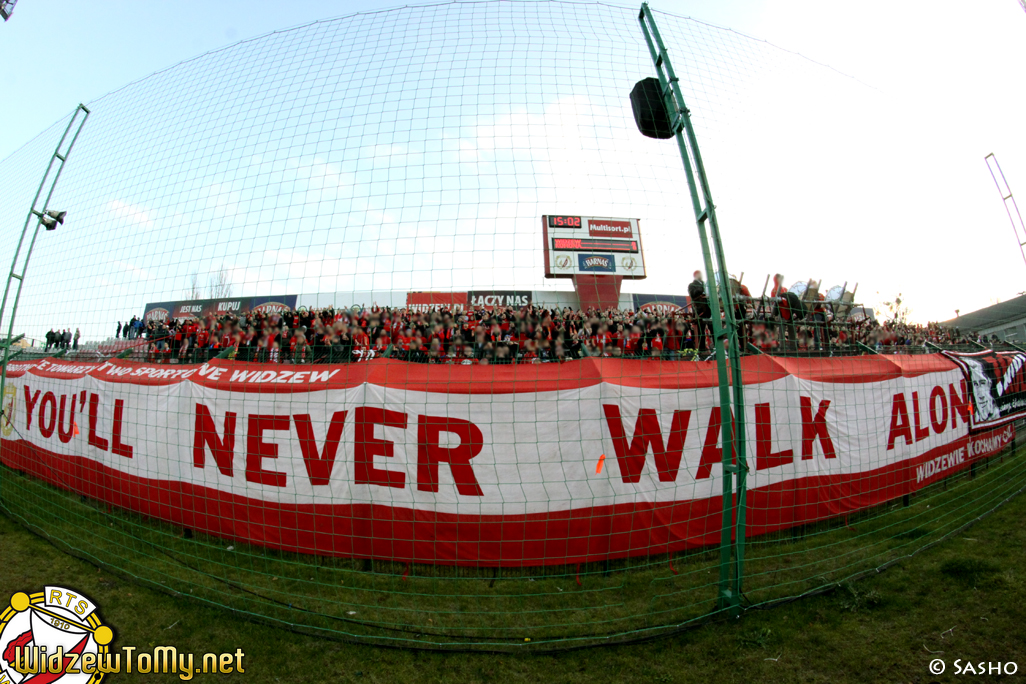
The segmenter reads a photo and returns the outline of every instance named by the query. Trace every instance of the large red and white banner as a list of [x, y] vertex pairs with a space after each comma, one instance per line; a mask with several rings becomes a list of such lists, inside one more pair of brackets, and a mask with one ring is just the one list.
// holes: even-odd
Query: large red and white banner
[[[151, 366], [120, 360], [92, 364], [50, 360], [10, 364], [3, 428], [2, 462], [60, 487], [107, 503], [218, 536], [296, 552], [442, 563], [509, 566], [570, 563], [663, 552], [718, 543], [721, 519], [722, 457], [715, 364], [604, 359], [526, 366], [429, 366], [382, 359], [342, 366], [275, 366], [216, 361], [200, 366]], [[1014, 440], [1012, 425], [969, 435], [970, 392], [959, 367], [941, 355], [813, 359], [745, 358], [748, 504], [747, 535], [757, 535], [870, 507], [906, 495], [998, 452]]]

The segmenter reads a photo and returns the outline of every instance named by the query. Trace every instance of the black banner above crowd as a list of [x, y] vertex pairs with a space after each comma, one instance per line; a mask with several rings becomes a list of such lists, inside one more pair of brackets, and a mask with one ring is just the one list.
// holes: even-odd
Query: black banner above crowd
[[684, 295], [635, 294], [633, 296], [633, 305], [635, 311], [644, 311], [662, 315], [671, 314], [680, 311], [688, 311], [690, 304], [690, 298]]
[[281, 313], [295, 309], [298, 295], [281, 295], [279, 296], [237, 297], [214, 299], [161, 302], [147, 304], [144, 313], [144, 321], [157, 320], [199, 318], [210, 316], [238, 315], [248, 313]]

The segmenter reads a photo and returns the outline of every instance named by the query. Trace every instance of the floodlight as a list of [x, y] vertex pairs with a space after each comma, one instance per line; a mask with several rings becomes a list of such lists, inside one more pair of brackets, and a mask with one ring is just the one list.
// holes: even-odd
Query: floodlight
[[58, 224], [63, 225], [67, 212], [65, 211], [60, 211], [48, 210], [45, 215], [40, 217], [40, 221], [47, 231], [55, 230]]

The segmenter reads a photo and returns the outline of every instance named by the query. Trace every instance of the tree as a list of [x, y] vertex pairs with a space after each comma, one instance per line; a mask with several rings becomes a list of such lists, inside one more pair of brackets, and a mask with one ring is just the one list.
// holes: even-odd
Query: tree
[[194, 300], [202, 299], [202, 293], [199, 284], [199, 273], [193, 273], [190, 278], [190, 285], [187, 299]]
[[228, 272], [223, 266], [218, 271], [210, 276], [208, 283], [208, 294], [210, 299], [217, 299], [230, 297], [232, 293], [232, 284]]
[[885, 320], [900, 324], [906, 324], [911, 314], [911, 310], [904, 301], [900, 292], [892, 301], [885, 301], [881, 303], [887, 313]]

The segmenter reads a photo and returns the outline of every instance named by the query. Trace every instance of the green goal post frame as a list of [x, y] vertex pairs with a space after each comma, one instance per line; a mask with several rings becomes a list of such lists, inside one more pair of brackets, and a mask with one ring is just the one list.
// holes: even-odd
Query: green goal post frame
[[[5, 395], [8, 363], [17, 353], [12, 354], [12, 345], [24, 337], [24, 335], [14, 336], [14, 328], [18, 306], [28, 265], [39, 233], [40, 226], [70, 153], [91, 111], [81, 102], [73, 112], [65, 130], [54, 149], [26, 217], [12, 261], [0, 310], [0, 326], [2, 326], [13, 281], [17, 281], [9, 318], [7, 322], [7, 334], [0, 342], [3, 352], [0, 362], [0, 401]], [[32, 218], [36, 217], [36, 223], [22, 261], [19, 261]], [[41, 208], [37, 209], [37, 204], [47, 183], [50, 178], [49, 187]], [[4, 402], [0, 409], [0, 420], [8, 419]], [[67, 141], [67, 147], [62, 150]]]
[[722, 415], [732, 416], [733, 420], [722, 420], [722, 515], [717, 608], [736, 615], [739, 611], [742, 586], [745, 538], [746, 460], [744, 415], [744, 393], [741, 374], [739, 342], [729, 286], [729, 276], [711, 192], [692, 122], [675, 72], [647, 1], [642, 4], [638, 18], [658, 76], [665, 108], [677, 142], [686, 175], [699, 235], [707, 277]]

